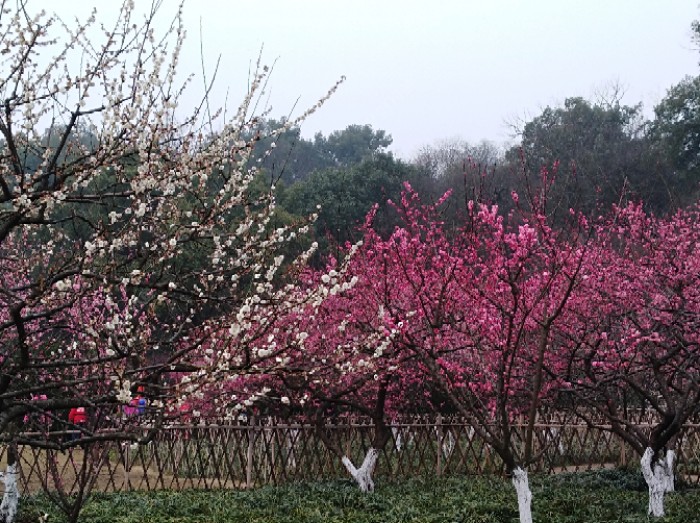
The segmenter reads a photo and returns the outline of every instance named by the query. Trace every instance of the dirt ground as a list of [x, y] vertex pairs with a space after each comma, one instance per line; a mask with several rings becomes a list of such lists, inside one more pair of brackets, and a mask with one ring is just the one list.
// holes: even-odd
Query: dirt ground
[[[124, 453], [116, 452], [112, 447], [111, 451], [95, 449], [88, 452], [88, 461], [86, 475], [87, 481], [94, 481], [91, 491], [104, 492], [135, 490], [158, 490], [167, 489], [174, 490], [196, 488], [236, 489], [245, 488], [245, 482], [201, 477], [184, 478], [165, 473], [159, 474], [156, 467], [145, 469], [142, 465], [132, 464], [127, 469], [124, 465]], [[47, 488], [51, 490], [61, 490], [67, 493], [76, 492], [79, 488], [78, 480], [81, 476], [85, 455], [85, 449], [75, 448], [66, 452], [58, 452], [26, 448], [20, 448], [20, 462], [21, 466], [20, 487], [22, 494], [38, 493]], [[0, 467], [3, 471], [6, 466], [6, 456], [4, 451], [0, 459]]]

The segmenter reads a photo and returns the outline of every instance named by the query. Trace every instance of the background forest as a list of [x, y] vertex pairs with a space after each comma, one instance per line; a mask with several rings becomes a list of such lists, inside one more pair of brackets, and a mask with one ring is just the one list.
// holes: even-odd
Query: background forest
[[[444, 218], [457, 221], [464, 212], [466, 202], [471, 199], [496, 204], [505, 212], [510, 208], [512, 191], [523, 194], [536, 191], [542, 167], [552, 171], [557, 178], [550, 195], [550, 218], [568, 214], [570, 207], [591, 216], [615, 204], [641, 201], [647, 211], [663, 215], [697, 200], [700, 187], [700, 76], [688, 76], [679, 83], [669, 88], [664, 98], [654, 108], [652, 119], [645, 118], [642, 105], [625, 105], [620, 102], [623, 93], [615, 90], [594, 100], [573, 96], [557, 106], [545, 107], [538, 116], [516, 125], [517, 142], [507, 146], [485, 141], [473, 144], [455, 138], [426, 146], [411, 160], [398, 159], [388, 150], [392, 142], [390, 130], [374, 129], [369, 125], [352, 125], [324, 136], [320, 132], [311, 140], [302, 137], [298, 128], [289, 129], [277, 136], [273, 150], [257, 159], [263, 168], [256, 185], [259, 192], [275, 188], [278, 192], [278, 221], [287, 223], [320, 209], [314, 235], [326, 249], [356, 238], [356, 230], [373, 204], [380, 204], [378, 225], [388, 231], [394, 226], [385, 201], [398, 199], [404, 181], [408, 181], [425, 201], [436, 200], [450, 189], [454, 195]], [[266, 133], [281, 126], [284, 122], [270, 119], [260, 123]], [[698, 24], [693, 25], [699, 39]]]

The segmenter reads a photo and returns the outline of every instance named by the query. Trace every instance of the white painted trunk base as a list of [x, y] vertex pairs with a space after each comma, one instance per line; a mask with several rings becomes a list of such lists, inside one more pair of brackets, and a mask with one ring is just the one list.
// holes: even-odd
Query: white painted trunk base
[[560, 430], [557, 428], [552, 428], [550, 432], [545, 434], [545, 439], [547, 443], [556, 443], [559, 454], [563, 456], [566, 454], [566, 448], [561, 439], [560, 434]]
[[527, 471], [519, 467], [518, 467], [512, 471], [512, 482], [515, 488], [517, 494], [519, 513], [519, 517], [520, 523], [532, 523], [531, 502], [532, 498], [532, 494], [529, 488], [529, 484]]
[[289, 430], [286, 436], [287, 456], [287, 463], [291, 469], [296, 470], [297, 466], [296, 455], [296, 445], [295, 445], [298, 440], [299, 434], [299, 429], [293, 428]]
[[399, 427], [393, 426], [391, 429], [394, 439], [395, 445], [395, 449], [400, 452], [403, 446], [403, 440], [401, 430]]
[[0, 520], [5, 523], [12, 523], [14, 520], [17, 512], [19, 501], [19, 494], [17, 482], [17, 464], [8, 465], [5, 472], [1, 477], [5, 487], [5, 491], [0, 506]]
[[674, 473], [675, 453], [673, 450], [669, 450], [666, 455], [667, 479], [666, 492], [675, 492], [675, 478]]
[[649, 498], [648, 513], [655, 517], [662, 517], [665, 515], [664, 504], [664, 499], [665, 493], [674, 491], [674, 478], [673, 469], [675, 457], [674, 451], [670, 450], [655, 463], [652, 468], [651, 462], [654, 454], [652, 448], [647, 448], [641, 460], [641, 469], [649, 490]]
[[362, 492], [374, 492], [374, 485], [372, 477], [380, 451], [374, 448], [370, 448], [367, 453], [360, 468], [356, 468], [347, 456], [343, 456], [342, 461], [343, 464], [356, 482]]
[[456, 441], [454, 434], [450, 431], [447, 431], [444, 436], [442, 442], [442, 446], [443, 454], [445, 458], [449, 458], [451, 455], [455, 447]]

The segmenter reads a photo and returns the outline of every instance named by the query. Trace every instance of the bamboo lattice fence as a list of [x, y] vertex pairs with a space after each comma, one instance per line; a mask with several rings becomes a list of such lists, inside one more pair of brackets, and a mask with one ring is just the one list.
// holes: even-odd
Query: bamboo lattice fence
[[[63, 452], [26, 447], [20, 448], [20, 483], [23, 494], [58, 487], [65, 491], [73, 490], [84, 465], [95, 482], [93, 491], [103, 492], [132, 490], [253, 488], [264, 485], [348, 477], [340, 460], [326, 448], [311, 425], [288, 423], [268, 419], [246, 425], [183, 426], [163, 429], [151, 443], [134, 447], [117, 441], [76, 447]], [[498, 457], [476, 434], [471, 424], [458, 420], [429, 420], [419, 419], [391, 424], [392, 437], [383, 450], [374, 477], [396, 479], [424, 476], [503, 474], [502, 466]], [[548, 421], [536, 424], [536, 439], [542, 455], [529, 469], [533, 473], [554, 473], [636, 465], [639, 459], [619, 438], [604, 430], [583, 425]], [[368, 423], [348, 420], [328, 425], [328, 429], [355, 464], [360, 462], [370, 444], [373, 427]], [[686, 426], [677, 444], [677, 474], [692, 483], [700, 484], [700, 423]], [[516, 438], [524, 433], [524, 424], [515, 424]], [[0, 466], [5, 463], [5, 449], [1, 449]]]

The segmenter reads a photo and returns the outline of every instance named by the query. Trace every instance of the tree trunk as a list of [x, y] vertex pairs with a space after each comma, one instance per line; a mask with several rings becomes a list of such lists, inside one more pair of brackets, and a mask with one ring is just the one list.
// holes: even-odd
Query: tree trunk
[[652, 460], [654, 456], [654, 451], [649, 447], [647, 447], [641, 459], [641, 469], [649, 490], [649, 498], [648, 513], [655, 517], [662, 517], [665, 515], [664, 506], [664, 499], [665, 493], [674, 490], [674, 482], [673, 467], [675, 455], [674, 451], [670, 450], [660, 457], [656, 462], [652, 464]]
[[532, 523], [531, 502], [532, 498], [532, 494], [529, 488], [529, 484], [527, 471], [517, 466], [512, 472], [512, 482], [515, 488], [517, 494], [519, 513], [519, 519], [520, 523]]
[[675, 452], [672, 450], [668, 450], [666, 454], [666, 465], [668, 472], [667, 478], [666, 492], [675, 492], [675, 478], [674, 474]]
[[17, 466], [18, 460], [16, 444], [10, 444], [7, 448], [7, 465], [5, 473], [1, 476], [5, 487], [4, 493], [0, 507], [0, 520], [5, 523], [13, 523], [17, 512], [19, 501], [19, 493], [17, 481], [18, 475], [18, 468]]
[[346, 456], [342, 456], [342, 462], [355, 481], [356, 481], [362, 492], [374, 492], [374, 485], [372, 477], [380, 451], [376, 448], [370, 447], [359, 469], [354, 466], [350, 459]]
[[391, 429], [393, 436], [394, 436], [395, 448], [398, 452], [400, 452], [403, 446], [403, 441], [402, 437], [401, 428], [396, 426], [392, 426]]

